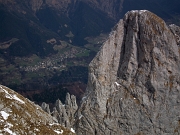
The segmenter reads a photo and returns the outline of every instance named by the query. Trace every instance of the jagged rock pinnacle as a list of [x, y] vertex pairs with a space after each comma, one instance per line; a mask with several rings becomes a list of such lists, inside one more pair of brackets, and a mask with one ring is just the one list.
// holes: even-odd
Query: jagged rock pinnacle
[[[58, 99], [58, 101], [57, 99], [55, 105], [53, 109], [52, 115], [56, 120], [57, 118], [58, 123], [59, 123], [67, 128], [71, 129], [74, 123], [74, 115], [77, 110], [78, 107], [76, 101], [76, 97], [74, 95], [70, 95], [68, 92], [66, 96], [65, 104], [61, 104], [63, 103]], [[43, 110], [50, 114], [51, 114], [50, 110], [49, 109], [49, 105], [43, 102], [41, 106]]]
[[111, 33], [108, 40], [106, 41], [99, 52], [89, 65], [89, 74], [87, 90], [86, 94], [76, 115], [76, 133], [79, 135], [93, 135], [97, 134], [116, 135], [120, 134], [125, 135], [144, 134], [148, 135], [157, 134], [180, 134], [180, 87], [180, 51], [178, 37], [180, 36], [179, 31], [179, 27], [173, 25], [167, 26], [165, 22], [155, 14], [145, 10], [136, 10], [126, 13], [123, 19], [119, 21], [119, 22]]
[[49, 105], [44, 102], [43, 102], [41, 106], [42, 109], [49, 114], [50, 114], [50, 112]]

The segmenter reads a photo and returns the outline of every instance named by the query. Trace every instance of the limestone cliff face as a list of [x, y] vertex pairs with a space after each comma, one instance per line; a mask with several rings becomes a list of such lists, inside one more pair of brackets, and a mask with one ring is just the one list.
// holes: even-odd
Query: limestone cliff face
[[132, 11], [125, 14], [124, 19], [119, 22], [111, 33], [108, 40], [105, 42], [100, 51], [89, 65], [89, 78], [86, 95], [83, 99], [80, 107], [76, 116], [76, 121], [75, 125], [77, 135], [93, 135], [98, 134], [115, 135], [119, 134], [126, 135], [135, 135], [169, 134], [167, 135], [173, 134], [177, 135], [180, 134], [180, 62], [179, 31], [179, 27], [174, 25], [167, 26], [163, 20], [154, 14], [148, 11], [140, 10], [142, 11]]

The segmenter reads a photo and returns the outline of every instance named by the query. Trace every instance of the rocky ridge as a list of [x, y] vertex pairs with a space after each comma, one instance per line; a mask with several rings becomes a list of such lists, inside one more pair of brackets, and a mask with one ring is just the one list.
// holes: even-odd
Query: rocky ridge
[[58, 123], [57, 119], [48, 114], [42, 110], [40, 106], [37, 105], [10, 89], [4, 86], [0, 85], [0, 134], [9, 135], [7, 134], [16, 135], [26, 135], [24, 134], [32, 135], [36, 134], [41, 135], [56, 135], [60, 134], [69, 135], [73, 135], [74, 133], [68, 129]]
[[172, 134], [176, 135], [180, 134], [180, 73], [180, 61], [179, 32], [180, 28], [178, 26], [174, 25], [167, 26], [165, 22], [161, 18], [150, 12], [145, 10], [137, 10], [126, 13], [123, 19], [119, 21], [119, 22], [111, 33], [108, 40], [105, 42], [100, 51], [92, 61], [89, 66], [89, 72], [88, 85], [86, 90], [86, 94], [83, 99], [80, 107], [76, 115], [76, 121], [75, 125], [77, 135], [93, 135], [98, 134], [115, 135], [119, 134], [126, 135], [140, 135], [147, 134], [145, 135], [159, 134], [168, 135]]
[[51, 115], [56, 119], [57, 119], [58, 123], [64, 126], [69, 129], [72, 129], [72, 127], [74, 123], [75, 118], [74, 117], [76, 110], [77, 112], [78, 107], [76, 101], [76, 97], [74, 95], [70, 95], [68, 92], [66, 96], [65, 104], [62, 104], [61, 100], [57, 99], [55, 104], [53, 108], [53, 110], [54, 111], [50, 112], [49, 105], [44, 102], [43, 102], [41, 106], [44, 111]]

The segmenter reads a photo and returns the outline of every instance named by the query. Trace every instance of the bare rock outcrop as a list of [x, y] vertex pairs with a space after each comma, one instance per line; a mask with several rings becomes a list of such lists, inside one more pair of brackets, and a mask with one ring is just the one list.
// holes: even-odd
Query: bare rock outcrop
[[73, 95], [69, 95], [71, 94], [67, 93], [65, 103], [65, 107], [67, 115], [69, 119], [70, 125], [73, 125], [74, 123], [74, 115], [78, 108], [76, 101], [76, 97]]
[[46, 104], [44, 101], [41, 106], [42, 109], [49, 114], [50, 114], [50, 111], [49, 104]]
[[180, 45], [180, 27], [175, 25], [176, 24], [171, 24], [169, 27], [173, 34], [174, 34], [177, 44], [178, 45]]
[[105, 42], [100, 51], [92, 61], [89, 66], [89, 73], [88, 84], [86, 94], [82, 100], [81, 106], [76, 114], [76, 122], [74, 125], [76, 128], [76, 133], [79, 135], [96, 135], [94, 134], [103, 135], [152, 135], [158, 134], [159, 135], [176, 135], [180, 134], [180, 55], [180, 50], [178, 37], [179, 27], [173, 25], [167, 26], [163, 20], [151, 12], [144, 10], [139, 11], [131, 11], [125, 14], [124, 19], [119, 21], [119, 22], [111, 33], [108, 40]]
[[[68, 115], [67, 115], [65, 107], [59, 99], [58, 99], [55, 104], [55, 108], [52, 110], [58, 110], [54, 112], [58, 113], [57, 114], [57, 116], [55, 117], [58, 121], [58, 122], [66, 127], [70, 128], [70, 125]], [[54, 113], [53, 111], [53, 116], [55, 116]]]
[[56, 102], [52, 112], [50, 112], [49, 107], [49, 105], [43, 102], [41, 106], [43, 110], [50, 114], [56, 119], [57, 119], [58, 123], [59, 123], [64, 126], [70, 129], [73, 125], [75, 120], [74, 116], [78, 108], [76, 101], [76, 97], [74, 95], [70, 95], [68, 92], [66, 96], [65, 104], [62, 103], [60, 99], [56, 100]]

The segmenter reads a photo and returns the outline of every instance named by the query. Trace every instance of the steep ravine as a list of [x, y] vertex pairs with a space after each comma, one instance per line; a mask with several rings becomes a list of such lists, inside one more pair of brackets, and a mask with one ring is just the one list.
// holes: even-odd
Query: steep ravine
[[86, 94], [83, 99], [80, 107], [76, 115], [76, 121], [75, 125], [76, 129], [76, 134], [81, 135], [142, 135], [172, 135], [172, 134], [176, 135], [180, 134], [180, 66], [179, 27], [174, 25], [167, 26], [163, 20], [151, 12], [144, 10], [138, 11], [131, 11], [125, 14], [124, 18], [119, 22], [111, 33], [108, 40], [105, 42], [100, 51], [92, 61], [89, 66], [89, 72], [88, 85], [86, 90]]

